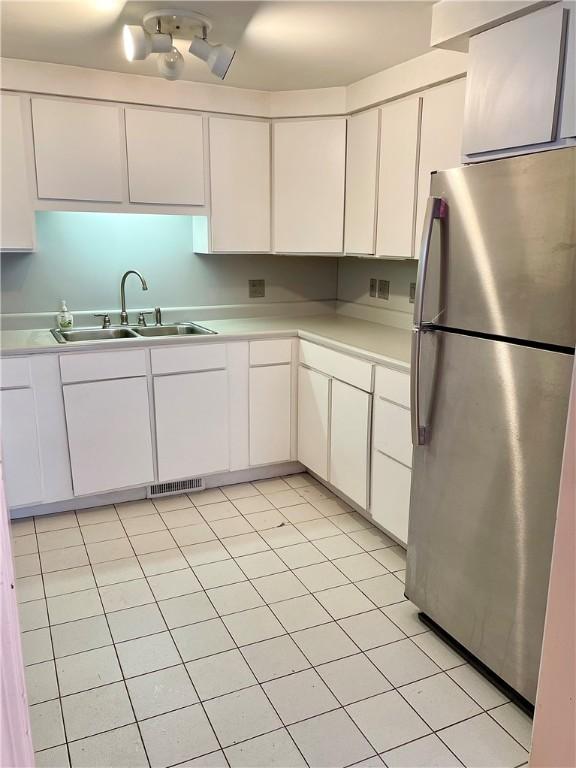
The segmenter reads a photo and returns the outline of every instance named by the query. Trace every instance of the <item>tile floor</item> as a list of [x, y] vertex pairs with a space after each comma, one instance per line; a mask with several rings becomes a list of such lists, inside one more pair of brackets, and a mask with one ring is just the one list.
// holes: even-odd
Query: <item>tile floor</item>
[[403, 597], [404, 551], [306, 474], [151, 500], [16, 521], [12, 525], [22, 636], [37, 766], [79, 767], [258, 766], [455, 766], [509, 768], [527, 763], [532, 722], [419, 621], [415, 607]]

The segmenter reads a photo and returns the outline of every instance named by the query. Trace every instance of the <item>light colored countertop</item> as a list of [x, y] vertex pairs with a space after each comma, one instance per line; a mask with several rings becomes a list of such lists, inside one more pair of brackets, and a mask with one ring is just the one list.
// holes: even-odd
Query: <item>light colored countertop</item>
[[46, 352], [66, 352], [91, 349], [96, 350], [119, 348], [132, 348], [136, 345], [151, 346], [186, 343], [212, 343], [220, 341], [286, 336], [296, 336], [380, 363], [389, 364], [404, 369], [409, 368], [410, 354], [410, 331], [333, 313], [300, 317], [272, 317], [224, 319], [195, 322], [217, 332], [217, 336], [208, 335], [153, 338], [149, 337], [136, 339], [58, 344], [48, 329], [3, 331], [0, 335], [0, 345], [2, 356]]

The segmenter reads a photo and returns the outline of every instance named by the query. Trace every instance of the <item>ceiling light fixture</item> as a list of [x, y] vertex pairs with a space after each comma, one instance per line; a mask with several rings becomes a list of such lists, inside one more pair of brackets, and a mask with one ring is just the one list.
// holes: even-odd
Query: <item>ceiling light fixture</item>
[[147, 13], [143, 18], [142, 25], [125, 25], [123, 29], [123, 39], [124, 51], [127, 61], [144, 60], [152, 53], [159, 53], [158, 72], [168, 80], [177, 80], [183, 73], [185, 62], [180, 52], [174, 45], [174, 38], [190, 40], [189, 52], [206, 63], [212, 73], [221, 79], [225, 78], [236, 51], [228, 45], [209, 43], [207, 36], [212, 26], [210, 20], [201, 14], [183, 9], [164, 9]]

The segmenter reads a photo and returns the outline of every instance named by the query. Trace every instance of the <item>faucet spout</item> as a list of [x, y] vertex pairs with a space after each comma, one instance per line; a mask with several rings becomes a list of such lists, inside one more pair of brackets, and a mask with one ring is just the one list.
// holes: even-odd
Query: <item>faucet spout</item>
[[133, 270], [127, 270], [124, 274], [121, 280], [120, 293], [121, 291], [121, 325], [128, 325], [128, 316], [126, 308], [125, 287], [125, 283], [128, 276], [132, 274], [136, 275], [140, 280], [143, 291], [147, 291], [148, 287], [146, 281], [139, 271]]

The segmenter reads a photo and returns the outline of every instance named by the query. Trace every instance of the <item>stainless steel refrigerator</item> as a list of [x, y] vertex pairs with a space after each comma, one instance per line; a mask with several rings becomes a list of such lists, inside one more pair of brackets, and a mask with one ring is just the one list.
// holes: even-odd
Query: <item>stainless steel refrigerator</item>
[[535, 701], [576, 330], [576, 147], [488, 162], [434, 173], [423, 234], [416, 295], [411, 374], [412, 393], [413, 471], [410, 511], [406, 594], [422, 612], [529, 702]]

